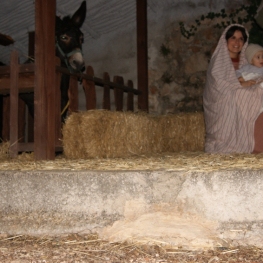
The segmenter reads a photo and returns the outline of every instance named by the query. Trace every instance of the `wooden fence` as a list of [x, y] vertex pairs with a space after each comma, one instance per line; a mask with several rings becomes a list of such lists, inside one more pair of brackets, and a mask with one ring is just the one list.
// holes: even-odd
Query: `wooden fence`
[[[34, 151], [38, 146], [34, 142], [35, 125], [32, 118], [27, 113], [25, 104], [19, 97], [20, 93], [34, 92], [35, 84], [35, 68], [33, 63], [29, 64], [19, 64], [17, 51], [13, 51], [11, 55], [11, 61], [10, 66], [0, 66], [0, 93], [2, 96], [2, 109], [1, 120], [2, 140], [10, 140], [10, 153], [12, 157], [16, 157], [19, 152]], [[54, 85], [54, 89], [56, 101], [55, 117], [56, 121], [55, 130], [55, 152], [62, 152], [61, 136], [60, 97], [60, 86], [61, 74], [70, 74], [69, 95], [69, 113], [78, 111], [79, 106], [78, 93], [78, 83], [81, 78], [86, 100], [86, 110], [96, 109], [96, 90], [103, 87], [103, 98], [102, 109], [111, 110], [111, 103], [110, 90], [114, 90], [114, 96], [115, 110], [120, 111], [124, 110], [133, 111], [135, 107], [134, 95], [141, 95], [141, 92], [133, 88], [133, 83], [130, 79], [125, 86], [123, 77], [119, 76], [114, 76], [112, 82], [108, 73], [104, 73], [102, 78], [98, 78], [94, 76], [94, 71], [92, 67], [88, 66], [85, 73], [72, 73], [67, 69], [60, 66], [59, 60], [57, 60], [56, 73], [56, 82]], [[124, 107], [124, 93], [127, 93], [126, 107]], [[34, 118], [38, 118], [35, 111]]]

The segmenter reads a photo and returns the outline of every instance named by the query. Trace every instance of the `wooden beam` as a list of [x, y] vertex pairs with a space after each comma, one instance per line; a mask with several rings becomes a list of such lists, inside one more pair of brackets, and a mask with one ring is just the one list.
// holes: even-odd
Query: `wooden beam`
[[142, 92], [142, 94], [138, 96], [138, 108], [148, 112], [148, 42], [147, 37], [148, 39], [147, 26], [147, 0], [136, 0], [137, 25], [137, 66], [138, 90]]
[[6, 35], [0, 33], [0, 45], [7, 46], [14, 43], [14, 41], [10, 36]]
[[19, 72], [18, 57], [18, 53], [17, 51], [13, 51], [11, 55], [10, 72], [10, 77], [11, 83], [10, 81], [10, 86], [12, 89], [10, 88], [10, 131], [13, 130], [10, 134], [10, 156], [13, 158], [17, 157], [18, 153], [18, 80]]
[[54, 92], [56, 80], [55, 69], [56, 68], [55, 61], [55, 26], [56, 4], [56, 0], [35, 0], [35, 84], [34, 103], [35, 107], [34, 118], [34, 151], [36, 160], [55, 159], [55, 92]]
[[28, 56], [30, 60], [34, 62], [35, 52], [35, 31], [32, 31], [28, 33]]

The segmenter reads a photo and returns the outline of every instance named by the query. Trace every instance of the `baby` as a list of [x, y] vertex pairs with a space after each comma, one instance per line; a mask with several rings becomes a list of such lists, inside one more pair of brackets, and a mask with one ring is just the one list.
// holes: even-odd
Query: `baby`
[[243, 87], [248, 87], [261, 82], [263, 81], [263, 47], [257, 44], [249, 44], [245, 52], [245, 55], [247, 60], [250, 64], [245, 65], [240, 68], [240, 69], [236, 70], [236, 74], [240, 83]]

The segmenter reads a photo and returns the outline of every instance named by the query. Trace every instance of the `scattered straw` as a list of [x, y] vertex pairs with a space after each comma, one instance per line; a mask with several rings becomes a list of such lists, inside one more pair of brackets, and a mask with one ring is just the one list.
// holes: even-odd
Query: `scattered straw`
[[[92, 262], [96, 263], [107, 262], [123, 262], [142, 263], [173, 262], [183, 262], [187, 263], [200, 262], [207, 262], [211, 263], [218, 262], [224, 263], [235, 262], [260, 263], [263, 257], [263, 249], [254, 247], [228, 247], [226, 251], [222, 251], [222, 248], [206, 250], [191, 250], [183, 249], [178, 247], [162, 246], [154, 244], [143, 244], [136, 242], [119, 242], [118, 246], [105, 240], [101, 241], [93, 236], [81, 236], [74, 234], [68, 236], [58, 237], [33, 237], [31, 236], [7, 237], [1, 244], [0, 262]], [[75, 244], [68, 245], [72, 239], [76, 240]], [[89, 243], [84, 241], [92, 241], [97, 241]]]
[[33, 161], [26, 158], [24, 159], [12, 159], [0, 160], [0, 170], [18, 170], [22, 171], [39, 170], [62, 170], [77, 171], [84, 170], [105, 171], [110, 170], [114, 171], [135, 170], [145, 170], [152, 171], [156, 170], [171, 171], [185, 171], [206, 172], [222, 170], [263, 170], [263, 154], [253, 155], [255, 154], [229, 154], [225, 155], [221, 154], [209, 154], [202, 152], [181, 152], [179, 153], [171, 153], [153, 154], [127, 157], [125, 158], [103, 158], [81, 159], [69, 159], [61, 156], [56, 158], [55, 160], [43, 161]]

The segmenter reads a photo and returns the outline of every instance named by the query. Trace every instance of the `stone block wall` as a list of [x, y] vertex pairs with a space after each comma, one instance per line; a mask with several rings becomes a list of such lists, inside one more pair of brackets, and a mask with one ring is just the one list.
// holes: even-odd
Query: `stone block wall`
[[205, 25], [200, 27], [195, 35], [189, 39], [182, 36], [178, 22], [168, 28], [164, 33], [163, 42], [157, 51], [149, 47], [149, 57], [158, 51], [158, 56], [155, 55], [156, 59], [149, 66], [149, 107], [151, 113], [162, 114], [184, 112], [202, 111], [202, 96], [206, 78], [206, 72], [210, 58], [220, 36], [222, 30], [214, 28], [212, 25]]

